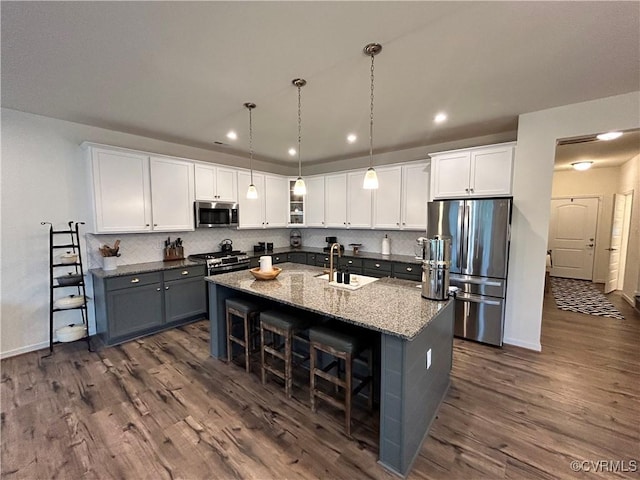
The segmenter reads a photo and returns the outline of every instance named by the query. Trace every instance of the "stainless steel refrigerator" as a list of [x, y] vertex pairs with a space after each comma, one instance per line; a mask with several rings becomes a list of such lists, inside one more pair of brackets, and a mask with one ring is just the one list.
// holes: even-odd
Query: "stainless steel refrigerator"
[[450, 284], [459, 288], [456, 298], [454, 335], [498, 346], [502, 345], [503, 334], [512, 205], [512, 198], [496, 198], [498, 199], [440, 200], [430, 202], [428, 206], [427, 237], [438, 235], [450, 236], [452, 240], [450, 275]]

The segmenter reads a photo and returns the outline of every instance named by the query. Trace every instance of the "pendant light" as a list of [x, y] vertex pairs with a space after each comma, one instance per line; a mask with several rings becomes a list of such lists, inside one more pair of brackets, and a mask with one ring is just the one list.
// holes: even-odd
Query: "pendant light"
[[297, 87], [298, 95], [298, 158], [299, 174], [297, 179], [294, 185], [294, 189], [293, 191], [294, 195], [298, 195], [301, 196], [306, 194], [306, 186], [304, 181], [301, 175], [301, 88], [307, 84], [306, 80], [298, 78], [293, 80], [292, 84]]
[[243, 104], [249, 110], [249, 141], [250, 163], [251, 180], [247, 191], [246, 198], [249, 199], [258, 199], [258, 193], [256, 188], [253, 182], [253, 175], [252, 162], [253, 158], [252, 139], [252, 111], [256, 106], [256, 104], [249, 102]]
[[374, 57], [382, 50], [382, 46], [377, 43], [371, 43], [366, 45], [363, 50], [365, 54], [371, 57], [370, 81], [371, 79], [370, 94], [370, 130], [369, 134], [370, 152], [369, 151], [370, 164], [365, 176], [363, 184], [363, 189], [378, 189], [379, 184], [376, 171], [373, 167], [373, 144], [374, 104]]

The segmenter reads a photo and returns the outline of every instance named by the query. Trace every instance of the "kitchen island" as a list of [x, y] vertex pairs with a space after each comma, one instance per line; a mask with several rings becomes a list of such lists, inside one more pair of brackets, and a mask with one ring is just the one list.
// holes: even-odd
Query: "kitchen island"
[[334, 286], [317, 277], [323, 273], [323, 268], [290, 263], [280, 264], [282, 271], [276, 279], [268, 281], [257, 281], [247, 270], [206, 277], [208, 283], [211, 329], [211, 356], [226, 359], [226, 338], [225, 299], [232, 297], [257, 297], [299, 309], [302, 316], [306, 312], [342, 321], [375, 331], [380, 333], [380, 417], [379, 462], [386, 468], [403, 476], [408, 473], [449, 386], [452, 358], [454, 314], [452, 301], [438, 302], [423, 299], [416, 282], [387, 278], [381, 279], [353, 291]]

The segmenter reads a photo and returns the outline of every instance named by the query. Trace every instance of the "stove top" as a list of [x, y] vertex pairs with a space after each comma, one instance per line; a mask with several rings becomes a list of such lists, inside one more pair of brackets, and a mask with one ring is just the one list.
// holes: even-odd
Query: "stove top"
[[246, 256], [246, 252], [243, 252], [238, 250], [234, 250], [230, 252], [214, 252], [197, 254], [193, 254], [189, 256], [190, 258], [200, 260], [222, 259], [223, 258], [239, 256]]

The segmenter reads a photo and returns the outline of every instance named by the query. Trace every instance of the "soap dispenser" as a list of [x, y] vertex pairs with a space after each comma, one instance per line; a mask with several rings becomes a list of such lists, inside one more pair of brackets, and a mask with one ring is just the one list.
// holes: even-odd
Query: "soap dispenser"
[[384, 237], [382, 240], [382, 249], [381, 251], [382, 255], [389, 255], [390, 253], [390, 239], [389, 239], [387, 234], [386, 233]]

